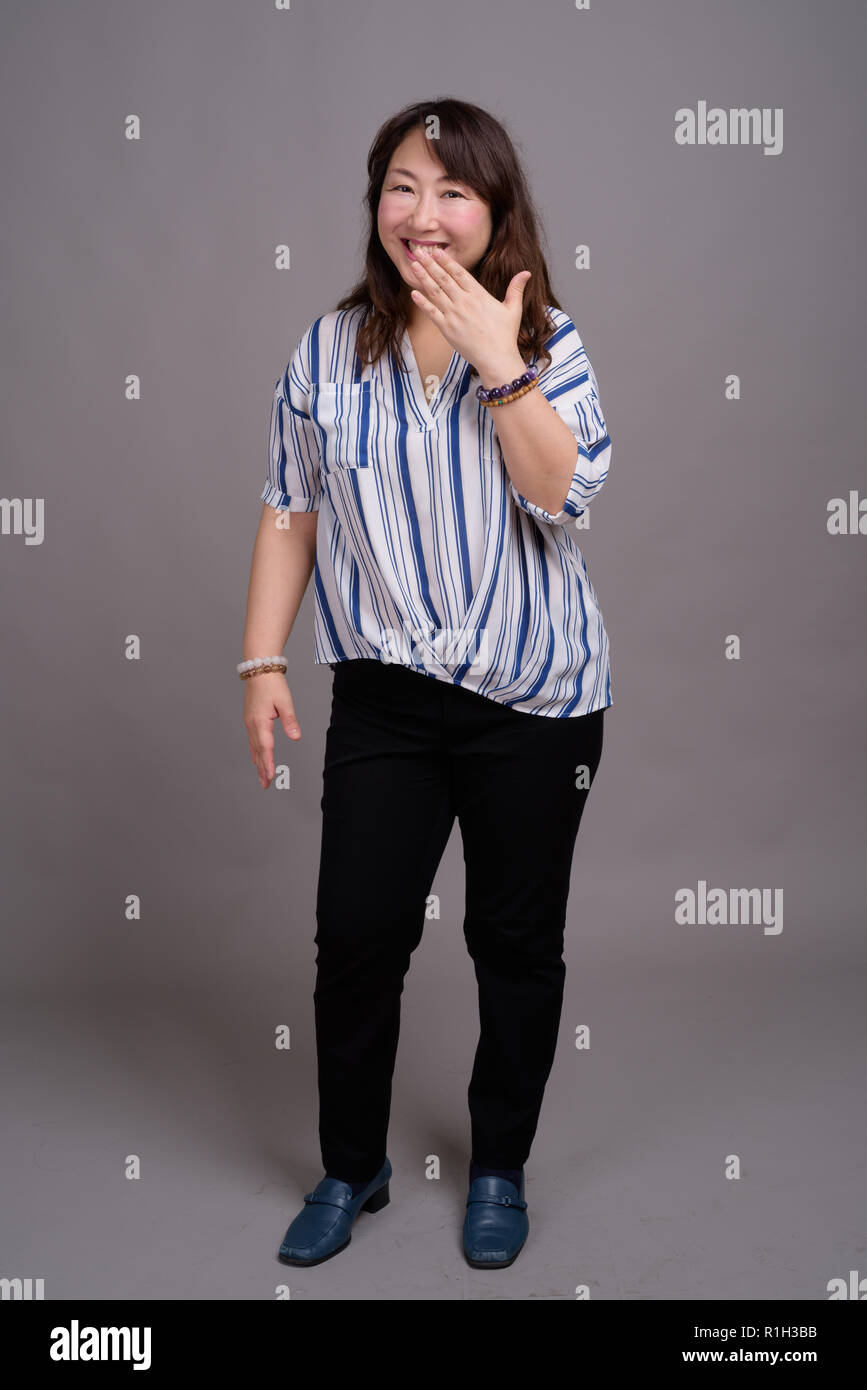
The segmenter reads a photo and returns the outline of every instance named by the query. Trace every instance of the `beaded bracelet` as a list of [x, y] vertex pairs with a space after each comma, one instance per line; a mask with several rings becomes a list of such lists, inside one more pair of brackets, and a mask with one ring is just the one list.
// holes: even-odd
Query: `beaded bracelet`
[[257, 658], [241, 662], [235, 667], [241, 681], [247, 679], [254, 675], [276, 671], [280, 671], [285, 674], [287, 664], [285, 656], [273, 656], [266, 658]]
[[477, 398], [484, 404], [490, 406], [497, 406], [518, 398], [538, 384], [538, 369], [534, 366], [529, 366], [523, 375], [513, 381], [500, 386], [486, 389], [480, 386], [476, 390]]

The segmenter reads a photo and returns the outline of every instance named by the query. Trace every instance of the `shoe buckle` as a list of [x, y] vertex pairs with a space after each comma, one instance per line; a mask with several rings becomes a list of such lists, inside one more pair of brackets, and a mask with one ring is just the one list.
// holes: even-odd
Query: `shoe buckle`
[[527, 1203], [518, 1196], [514, 1200], [507, 1194], [487, 1194], [479, 1197], [468, 1196], [467, 1201], [467, 1206], [473, 1203], [490, 1204], [497, 1204], [522, 1210], [527, 1210]]
[[331, 1205], [343, 1211], [349, 1212], [349, 1206], [343, 1201], [325, 1198], [321, 1196], [317, 1196], [314, 1190], [304, 1195], [304, 1203], [323, 1205]]

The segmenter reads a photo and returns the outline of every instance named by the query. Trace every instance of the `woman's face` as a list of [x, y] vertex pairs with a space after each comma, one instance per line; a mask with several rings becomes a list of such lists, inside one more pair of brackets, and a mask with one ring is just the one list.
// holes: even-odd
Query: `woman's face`
[[416, 241], [446, 244], [450, 256], [472, 272], [488, 248], [492, 230], [489, 204], [468, 185], [448, 179], [436, 155], [436, 141], [428, 139], [416, 128], [394, 149], [380, 195], [377, 219], [378, 234], [385, 250], [410, 288], [420, 288], [411, 268], [415, 256], [407, 242]]

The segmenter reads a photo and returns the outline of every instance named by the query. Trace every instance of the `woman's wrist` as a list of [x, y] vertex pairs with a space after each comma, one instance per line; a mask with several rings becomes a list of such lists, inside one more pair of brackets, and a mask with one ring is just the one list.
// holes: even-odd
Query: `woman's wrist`
[[517, 351], [513, 354], [504, 355], [489, 363], [477, 364], [481, 385], [485, 390], [502, 385], [523, 374], [526, 369], [526, 365]]
[[270, 674], [286, 675], [287, 663], [285, 656], [279, 655], [272, 655], [263, 657], [252, 657], [243, 661], [236, 666], [236, 672], [241, 680], [247, 680], [255, 676], [262, 676]]

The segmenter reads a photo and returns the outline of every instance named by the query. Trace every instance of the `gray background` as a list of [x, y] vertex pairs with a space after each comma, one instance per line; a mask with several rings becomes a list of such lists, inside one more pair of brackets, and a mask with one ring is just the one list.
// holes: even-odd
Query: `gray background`
[[[1, 88], [4, 206], [3, 495], [46, 499], [44, 544], [2, 535], [4, 823], [2, 1277], [44, 1278], [46, 1298], [272, 1299], [278, 1285], [306, 1299], [573, 1299], [580, 1284], [598, 1299], [826, 1299], [828, 1279], [867, 1269], [864, 1217], [864, 537], [827, 534], [827, 501], [865, 487], [864, 363], [863, 6], [845, 2], [716, 3], [495, 3], [249, 4], [177, 3], [7, 6]], [[308, 322], [334, 305], [359, 271], [366, 150], [379, 124], [408, 100], [453, 94], [491, 109], [518, 140], [547, 234], [554, 289], [588, 346], [614, 444], [612, 473], [580, 539], [611, 639], [614, 708], [575, 854], [561, 1040], [527, 1173], [531, 1238], [507, 1271], [470, 1270], [459, 1249], [470, 1135], [465, 1096], [477, 1033], [475, 981], [461, 932], [464, 880], [458, 826], [434, 881], [443, 916], [429, 924], [406, 983], [389, 1146], [395, 1171], [389, 1208], [358, 1220], [349, 1249], [314, 1270], [288, 1269], [274, 1258], [285, 1228], [319, 1177], [312, 1000], [322, 760], [333, 676], [313, 663], [311, 589], [286, 648], [303, 739], [296, 747], [277, 729], [277, 761], [291, 766], [291, 790], [262, 792], [249, 757], [237, 676], [251, 548], [260, 509], [272, 388]], [[784, 151], [674, 144], [674, 111], [698, 104], [784, 108]], [[784, 889], [784, 927], [677, 925], [674, 893], [704, 878], [712, 887]], [[141, 374], [142, 401], [124, 400], [125, 374]], [[127, 113], [142, 116], [141, 142], [123, 139]], [[274, 269], [274, 247], [291, 245], [292, 270]], [[126, 634], [141, 636], [142, 660], [124, 659]], [[573, 268], [576, 244], [591, 246], [591, 270]], [[124, 919], [128, 893], [141, 895], [141, 921]], [[742, 400], [723, 398], [727, 374], [740, 375]], [[727, 634], [741, 635], [741, 660], [724, 659]], [[124, 1177], [125, 1155], [141, 1156], [141, 1180]], [[278, 1025], [291, 1027], [291, 1051], [274, 1050]], [[427, 1155], [440, 1156], [441, 1180], [425, 1179]], [[591, 1029], [589, 1052], [572, 1045], [580, 1024]], [[727, 1155], [740, 1157], [741, 1179], [725, 1179]]]

